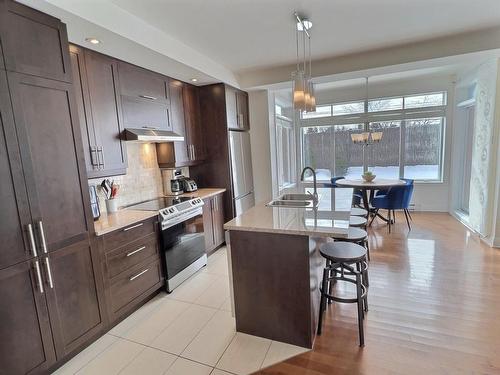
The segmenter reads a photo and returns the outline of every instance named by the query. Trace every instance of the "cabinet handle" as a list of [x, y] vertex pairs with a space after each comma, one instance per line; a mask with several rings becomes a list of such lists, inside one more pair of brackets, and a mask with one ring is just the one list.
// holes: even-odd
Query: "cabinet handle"
[[153, 96], [146, 95], [140, 94], [139, 97], [146, 99], [153, 100], [157, 100], [157, 98]]
[[196, 154], [195, 149], [196, 151], [195, 146], [196, 145], [192, 145], [193, 155], [193, 160], [196, 160]]
[[47, 248], [46, 240], [44, 232], [43, 225], [42, 221], [39, 221], [38, 224], [39, 231], [40, 237], [42, 243], [42, 247], [43, 253], [47, 254], [48, 251]]
[[132, 256], [133, 255], [147, 248], [145, 247], [147, 246], [143, 246], [133, 251], [126, 254], [126, 257]]
[[123, 229], [124, 232], [128, 231], [132, 229], [137, 228], [143, 225], [145, 223], [140, 223], [135, 225], [134, 225]]
[[158, 127], [148, 126], [142, 126], [142, 128], [146, 129], [150, 129], [155, 130], [159, 129]]
[[91, 163], [92, 167], [99, 167], [99, 163], [97, 160], [97, 164], [95, 160], [97, 159], [98, 161], [98, 157], [96, 148], [92, 146], [91, 148], [90, 146], [90, 155]]
[[52, 276], [51, 269], [48, 257], [46, 257], [44, 262], [46, 267], [46, 271], [47, 273], [49, 286], [52, 290], [54, 286], [53, 284], [53, 281]]
[[103, 148], [104, 147], [100, 146], [98, 148], [97, 146], [98, 164], [99, 169], [102, 165], [102, 169], [106, 168], [105, 167], [105, 161], [103, 152]]
[[40, 293], [44, 293], [44, 291], [42, 279], [40, 270], [39, 261], [37, 261], [39, 260], [35, 261], [35, 272], [36, 270], [37, 281]]
[[29, 241], [30, 243], [30, 249], [32, 253], [32, 254], [35, 258], [38, 254], [37, 253], [37, 251], [34, 236], [32, 225], [31, 223], [27, 225]]
[[148, 269], [146, 269], [137, 274], [129, 278], [129, 281], [132, 281], [141, 276], [150, 270]]

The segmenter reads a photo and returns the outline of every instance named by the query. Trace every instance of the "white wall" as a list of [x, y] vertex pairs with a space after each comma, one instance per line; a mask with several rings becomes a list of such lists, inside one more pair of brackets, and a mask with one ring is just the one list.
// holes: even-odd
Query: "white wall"
[[269, 94], [267, 90], [255, 91], [249, 93], [250, 130], [251, 148], [255, 199], [256, 203], [269, 202], [272, 198], [272, 182], [271, 153], [270, 130], [270, 116], [273, 116], [274, 108], [269, 108], [273, 105], [273, 101], [269, 99]]

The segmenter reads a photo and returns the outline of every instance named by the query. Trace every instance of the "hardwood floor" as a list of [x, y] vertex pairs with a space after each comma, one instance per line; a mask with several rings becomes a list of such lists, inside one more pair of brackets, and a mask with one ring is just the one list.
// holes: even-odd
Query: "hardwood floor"
[[258, 372], [266, 375], [279, 374], [500, 374], [500, 249], [492, 249], [480, 242], [479, 238], [448, 214], [436, 213], [413, 213], [412, 231], [408, 232], [404, 216], [398, 214], [392, 233], [388, 233], [387, 227], [376, 220], [370, 230], [371, 260], [370, 266], [369, 311], [365, 320], [365, 347], [359, 349], [355, 305], [331, 304], [327, 311], [322, 335], [317, 337], [313, 350]]

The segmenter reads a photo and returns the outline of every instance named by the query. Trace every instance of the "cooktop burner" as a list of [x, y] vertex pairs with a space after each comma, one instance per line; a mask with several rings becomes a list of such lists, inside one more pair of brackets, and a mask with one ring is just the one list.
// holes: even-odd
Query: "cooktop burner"
[[148, 211], [159, 211], [165, 208], [170, 207], [183, 202], [193, 199], [189, 197], [161, 197], [136, 204], [126, 207], [132, 209]]

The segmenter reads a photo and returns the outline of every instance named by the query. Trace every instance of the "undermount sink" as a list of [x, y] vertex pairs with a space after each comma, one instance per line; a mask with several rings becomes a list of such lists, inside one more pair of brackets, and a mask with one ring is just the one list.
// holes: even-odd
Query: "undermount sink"
[[313, 203], [311, 200], [306, 201], [304, 200], [285, 200], [277, 199], [279, 200], [274, 200], [268, 203], [267, 206], [286, 207], [294, 208], [307, 207], [312, 207]]
[[287, 201], [311, 201], [313, 200], [313, 196], [310, 194], [300, 194], [294, 193], [296, 194], [291, 193], [293, 194], [285, 194], [278, 198], [278, 200]]

